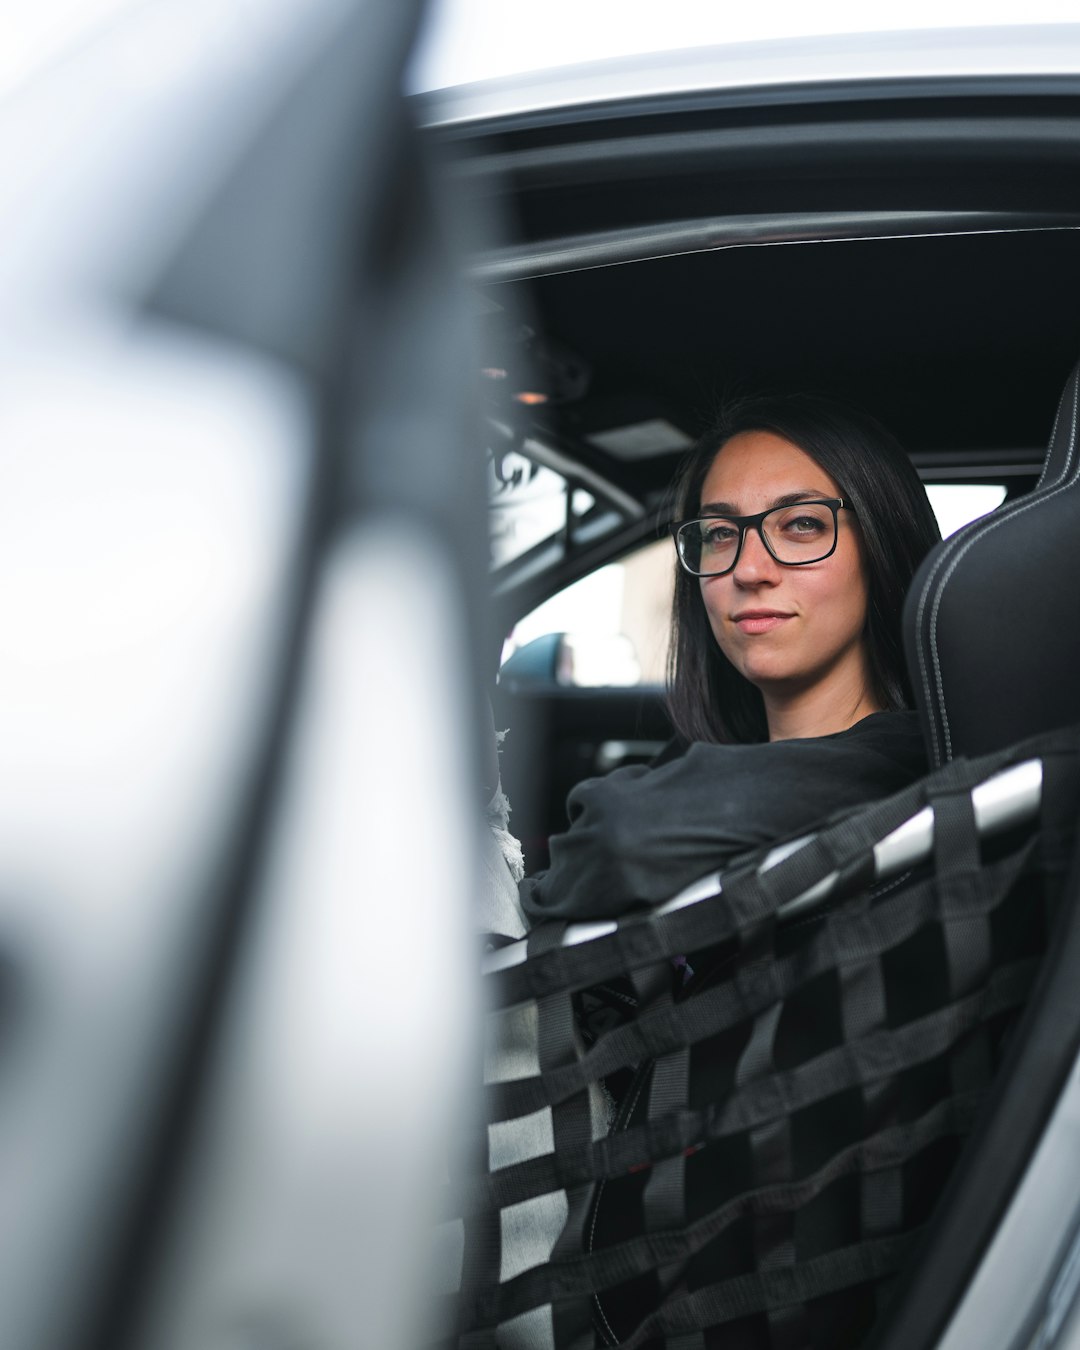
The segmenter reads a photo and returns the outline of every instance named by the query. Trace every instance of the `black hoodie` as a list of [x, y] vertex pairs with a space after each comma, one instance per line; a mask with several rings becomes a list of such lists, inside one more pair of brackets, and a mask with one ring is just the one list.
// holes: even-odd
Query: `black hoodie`
[[533, 924], [549, 918], [612, 918], [634, 907], [659, 903], [750, 850], [812, 828], [836, 812], [891, 795], [927, 773], [926, 756], [915, 712], [885, 712], [870, 715], [845, 731], [828, 736], [746, 745], [692, 744], [685, 753], [652, 766], [629, 767], [575, 786], [567, 800], [570, 829], [550, 839], [551, 868], [521, 882], [522, 905]]

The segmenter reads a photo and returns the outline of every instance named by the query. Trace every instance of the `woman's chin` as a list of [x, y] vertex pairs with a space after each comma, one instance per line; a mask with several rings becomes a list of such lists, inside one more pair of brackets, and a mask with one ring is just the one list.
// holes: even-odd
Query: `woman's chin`
[[793, 683], [798, 684], [802, 682], [801, 673], [790, 661], [781, 659], [779, 654], [761, 653], [754, 653], [753, 659], [744, 659], [738, 662], [732, 662], [743, 677], [764, 692], [767, 687], [785, 687]]

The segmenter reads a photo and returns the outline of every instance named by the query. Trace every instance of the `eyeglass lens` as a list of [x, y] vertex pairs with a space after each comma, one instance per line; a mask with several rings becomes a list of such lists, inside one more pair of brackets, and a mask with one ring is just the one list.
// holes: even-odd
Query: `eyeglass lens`
[[[830, 507], [816, 503], [800, 503], [778, 508], [766, 514], [761, 523], [761, 531], [770, 552], [780, 563], [797, 564], [820, 560], [829, 554], [835, 543], [836, 517]], [[734, 563], [738, 550], [742, 526], [719, 516], [688, 522], [679, 532], [678, 539], [681, 556], [691, 571], [704, 575], [728, 570]]]

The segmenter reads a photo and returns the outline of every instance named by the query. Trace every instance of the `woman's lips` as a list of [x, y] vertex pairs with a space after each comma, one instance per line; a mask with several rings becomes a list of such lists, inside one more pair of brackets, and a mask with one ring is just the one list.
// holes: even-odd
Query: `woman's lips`
[[747, 611], [739, 614], [734, 618], [735, 625], [741, 632], [752, 635], [770, 632], [789, 619], [792, 615], [769, 611]]

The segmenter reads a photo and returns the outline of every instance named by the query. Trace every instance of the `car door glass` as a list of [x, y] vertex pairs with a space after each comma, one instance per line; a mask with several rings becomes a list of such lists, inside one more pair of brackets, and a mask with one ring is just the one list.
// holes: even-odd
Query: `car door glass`
[[556, 683], [581, 687], [660, 685], [664, 684], [671, 607], [674, 554], [670, 541], [665, 539], [642, 546], [619, 561], [604, 566], [568, 586], [520, 620], [509, 635], [503, 649], [503, 663], [521, 648], [550, 634], [563, 634], [555, 672]]

